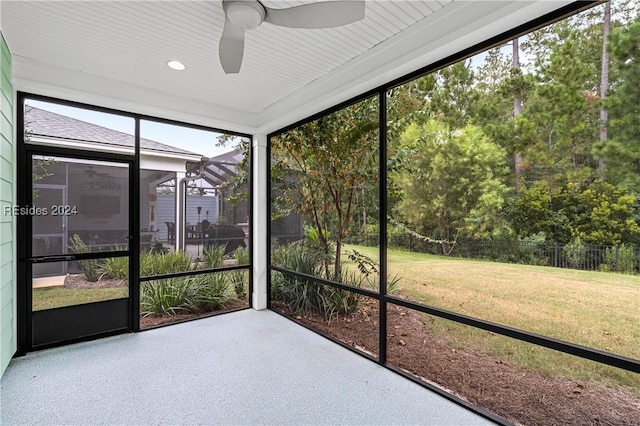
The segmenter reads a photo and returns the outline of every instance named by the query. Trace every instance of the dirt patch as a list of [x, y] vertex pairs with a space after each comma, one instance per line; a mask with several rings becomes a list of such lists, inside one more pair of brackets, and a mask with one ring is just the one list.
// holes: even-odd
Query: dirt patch
[[[389, 363], [430, 381], [472, 403], [517, 424], [532, 425], [640, 425], [640, 399], [633, 394], [583, 381], [553, 378], [509, 364], [495, 356], [475, 353], [455, 348], [449, 342], [430, 331], [425, 325], [419, 312], [392, 305], [388, 310], [387, 358]], [[295, 316], [296, 320], [371, 354], [377, 353], [378, 343], [378, 317], [371, 314], [377, 311], [377, 302], [365, 302], [362, 309], [355, 313], [329, 322], [321, 315]], [[273, 302], [273, 309], [291, 317], [291, 312], [281, 303]]]
[[65, 277], [64, 288], [73, 289], [87, 289], [104, 288], [125, 287], [128, 285], [127, 281], [123, 280], [108, 278], [102, 278], [95, 282], [87, 281], [85, 274], [70, 274]]

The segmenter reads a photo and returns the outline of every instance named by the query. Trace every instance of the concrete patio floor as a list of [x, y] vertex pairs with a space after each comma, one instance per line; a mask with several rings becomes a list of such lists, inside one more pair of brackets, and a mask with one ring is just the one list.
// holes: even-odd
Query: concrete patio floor
[[13, 360], [0, 381], [0, 424], [355, 424], [485, 425], [492, 423], [414, 383], [270, 311], [246, 310], [139, 333], [122, 335], [33, 353]]

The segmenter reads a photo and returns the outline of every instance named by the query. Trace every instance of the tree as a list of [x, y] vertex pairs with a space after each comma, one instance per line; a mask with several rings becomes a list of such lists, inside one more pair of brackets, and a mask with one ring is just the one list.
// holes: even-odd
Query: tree
[[640, 183], [640, 110], [640, 53], [640, 16], [628, 25], [616, 28], [612, 31], [609, 47], [613, 66], [616, 70], [616, 78], [611, 83], [611, 88], [608, 103], [610, 114], [610, 126], [609, 139], [602, 148], [607, 163], [606, 178], [610, 183], [632, 189], [637, 194]]
[[599, 179], [587, 185], [579, 186], [569, 182], [564, 187], [553, 190], [544, 182], [540, 181], [521, 191], [511, 210], [511, 216], [515, 230], [519, 236], [525, 237], [543, 233], [548, 241], [564, 243], [578, 239], [587, 244], [638, 244], [640, 235], [640, 227], [636, 221], [636, 196]]
[[426, 123], [411, 125], [402, 136], [402, 144], [410, 154], [407, 158], [408, 163], [406, 168], [393, 177], [399, 181], [404, 194], [399, 206], [399, 210], [407, 222], [423, 235], [431, 236], [441, 241], [443, 253], [450, 254], [455, 242], [461, 236], [485, 238], [501, 228], [500, 213], [507, 189], [501, 179], [506, 173], [505, 152], [488, 138], [478, 126], [468, 125], [459, 130], [451, 129], [447, 124], [437, 120], [431, 120]]
[[561, 22], [555, 29], [556, 38], [546, 42], [550, 53], [548, 58], [538, 59], [539, 68], [537, 72], [538, 83], [530, 99], [523, 107], [521, 123], [521, 128], [527, 130], [522, 137], [531, 141], [524, 155], [524, 166], [529, 170], [529, 179], [533, 180], [544, 179], [552, 190], [564, 186], [567, 181], [581, 184], [594, 179], [596, 163], [591, 153], [594, 144], [597, 140], [598, 124], [598, 97], [595, 91], [598, 83], [594, 77], [597, 73], [596, 63], [583, 56], [582, 31], [572, 28], [565, 22]]
[[[601, 101], [600, 112], [600, 120], [599, 139], [601, 143], [607, 140], [608, 111], [604, 101], [608, 93], [609, 87], [609, 63], [608, 40], [610, 32], [611, 20], [611, 0], [609, 0], [604, 4], [603, 29], [602, 55], [601, 66], [601, 74], [600, 97]], [[600, 179], [604, 177], [605, 163], [604, 159], [600, 157], [598, 166]]]
[[510, 60], [503, 52], [507, 44], [487, 51], [483, 64], [478, 69], [476, 87], [482, 94], [474, 111], [474, 123], [479, 124], [490, 138], [504, 148], [512, 160], [511, 165], [513, 172], [513, 184], [517, 192], [521, 185], [523, 166], [523, 157], [522, 153], [528, 146], [529, 141], [522, 137], [520, 117], [523, 105], [530, 97], [535, 87], [535, 79], [532, 75], [524, 73], [519, 60], [520, 47], [519, 38], [511, 41], [511, 56]]
[[[323, 256], [324, 272], [327, 278], [338, 279], [341, 275], [341, 252], [344, 238], [352, 231], [353, 216], [358, 198], [362, 196], [362, 191], [377, 190], [378, 172], [378, 98], [373, 97], [278, 135], [272, 139], [272, 166], [273, 204], [277, 212], [282, 215], [296, 213], [304, 215], [306, 223], [310, 224]], [[330, 260], [334, 261], [331, 270]]]
[[546, 181], [537, 181], [532, 183], [529, 187], [523, 188], [518, 192], [518, 197], [514, 199], [513, 205], [509, 206], [509, 217], [516, 234], [521, 237], [526, 237], [543, 234], [547, 240], [556, 241], [568, 241], [570, 234], [570, 229], [567, 225], [567, 221], [562, 212], [557, 212], [552, 209], [552, 196], [549, 191], [549, 187]]
[[587, 214], [582, 223], [576, 223], [574, 234], [585, 242], [597, 244], [608, 244], [612, 245], [625, 243], [638, 244], [640, 240], [640, 225], [636, 222], [634, 205], [636, 201], [635, 196], [606, 182], [596, 181], [581, 193], [582, 198]]

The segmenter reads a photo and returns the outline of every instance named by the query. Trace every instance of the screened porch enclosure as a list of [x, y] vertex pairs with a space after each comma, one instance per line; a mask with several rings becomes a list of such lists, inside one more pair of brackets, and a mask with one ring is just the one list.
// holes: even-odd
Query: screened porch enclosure
[[[13, 64], [14, 122], [0, 125], [1, 161], [11, 155], [12, 176], [0, 175], [18, 207], [34, 207], [1, 223], [14, 253], [4, 264], [0, 308], [0, 361], [12, 362], [2, 376], [2, 423], [239, 423], [634, 424], [640, 423], [640, 316], [640, 192], [627, 181], [640, 181], [626, 160], [637, 160], [630, 117], [638, 53], [624, 43], [638, 34], [638, 0], [586, 1], [366, 1], [364, 18], [340, 27], [306, 29], [265, 24], [243, 32], [242, 68], [236, 74], [223, 67], [223, 39], [234, 0], [209, 2], [2, 2], [1, 30]], [[242, 7], [289, 8], [314, 1], [251, 0]], [[609, 95], [611, 106], [608, 136], [602, 127]], [[610, 92], [599, 74], [611, 63]], [[15, 143], [7, 148], [6, 131], [15, 133]]]

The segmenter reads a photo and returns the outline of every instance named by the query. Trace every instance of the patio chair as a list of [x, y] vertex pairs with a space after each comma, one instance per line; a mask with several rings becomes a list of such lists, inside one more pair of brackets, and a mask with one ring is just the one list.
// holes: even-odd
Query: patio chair
[[167, 227], [167, 240], [170, 242], [174, 242], [175, 240], [175, 224], [172, 222], [165, 222], [165, 224]]

